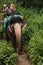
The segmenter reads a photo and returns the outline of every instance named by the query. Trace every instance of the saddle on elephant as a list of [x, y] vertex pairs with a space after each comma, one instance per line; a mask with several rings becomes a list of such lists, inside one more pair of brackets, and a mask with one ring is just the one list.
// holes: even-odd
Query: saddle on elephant
[[14, 23], [20, 22], [19, 23], [21, 22], [23, 25], [21, 26], [24, 26], [25, 22], [22, 20], [24, 20], [23, 16], [20, 15], [22, 14], [15, 12], [13, 13], [11, 13], [10, 16], [5, 17], [3, 23], [3, 27], [5, 30], [7, 23], [11, 21], [11, 23], [13, 19], [14, 21]]

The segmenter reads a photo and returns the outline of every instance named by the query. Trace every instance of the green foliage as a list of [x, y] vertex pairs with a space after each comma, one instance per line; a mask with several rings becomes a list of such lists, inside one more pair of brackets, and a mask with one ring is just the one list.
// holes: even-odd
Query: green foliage
[[43, 0], [18, 0], [16, 1], [20, 2], [23, 7], [27, 7], [34, 6], [34, 7], [39, 6], [40, 8], [43, 7]]
[[26, 10], [26, 8], [23, 9], [22, 7], [21, 9], [19, 5], [18, 11], [20, 11], [20, 12], [24, 17], [26, 21], [27, 25], [27, 26], [24, 32], [23, 33], [23, 40], [22, 40], [25, 53], [27, 54], [28, 58], [30, 58], [31, 62], [32, 60], [33, 65], [43, 65], [43, 9], [40, 10], [40, 11], [37, 9], [33, 9], [31, 8]]
[[[23, 39], [22, 39], [24, 50], [26, 53], [28, 57], [29, 59], [30, 57], [31, 62], [32, 60], [33, 65], [43, 65], [43, 10], [42, 8], [39, 12], [39, 9], [35, 8], [34, 9], [30, 8], [28, 9], [20, 7], [20, 4], [17, 4], [16, 7], [17, 7], [17, 11], [21, 13], [21, 14], [24, 18], [27, 24], [27, 26], [24, 32], [23, 33]], [[9, 47], [9, 45], [7, 45], [6, 41], [0, 41], [0, 61], [1, 59], [0, 64], [7, 65], [15, 65], [16, 63], [16, 56], [15, 52], [13, 48]], [[36, 1], [37, 0], [34, 0], [33, 1], [31, 2], [35, 4], [32, 5], [36, 4], [35, 3], [39, 3], [38, 0], [37, 1], [37, 2], [34, 3], [34, 2], [35, 1]], [[27, 1], [28, 0], [26, 0], [25, 4]], [[39, 1], [43, 2], [41, 0]], [[22, 1], [23, 1], [24, 0], [22, 0]], [[6, 0], [6, 2], [7, 2], [7, 1]], [[2, 5], [3, 5], [3, 4], [2, 3]], [[2, 46], [3, 46], [3, 47], [2, 48]]]
[[[36, 65], [40, 64], [38, 65], [42, 64], [41, 65], [43, 64], [43, 58], [42, 60], [43, 56], [43, 32], [42, 34], [43, 30], [39, 30], [41, 31], [35, 33], [33, 37], [31, 39], [28, 45], [28, 51], [27, 50], [25, 47], [25, 51], [27, 51], [26, 54], [27, 52], [28, 58], [30, 56], [31, 61], [35, 64], [33, 65], [37, 64]], [[40, 62], [40, 63], [39, 64], [39, 62]]]
[[0, 42], [0, 65], [16, 65], [16, 54], [14, 49], [10, 47], [6, 41], [2, 40]]

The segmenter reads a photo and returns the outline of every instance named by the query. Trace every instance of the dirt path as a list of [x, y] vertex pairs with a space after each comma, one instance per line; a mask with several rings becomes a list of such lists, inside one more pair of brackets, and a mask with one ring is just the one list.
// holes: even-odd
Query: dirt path
[[31, 65], [30, 61], [26, 59], [28, 58], [27, 57], [26, 54], [21, 54], [23, 55], [18, 55], [17, 58], [17, 65]]

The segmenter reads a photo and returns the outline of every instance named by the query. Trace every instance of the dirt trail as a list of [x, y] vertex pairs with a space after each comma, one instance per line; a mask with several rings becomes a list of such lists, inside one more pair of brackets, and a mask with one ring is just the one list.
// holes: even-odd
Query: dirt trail
[[17, 58], [17, 65], [31, 65], [30, 61], [26, 59], [28, 58], [27, 57], [26, 54], [21, 54], [23, 55], [18, 55]]

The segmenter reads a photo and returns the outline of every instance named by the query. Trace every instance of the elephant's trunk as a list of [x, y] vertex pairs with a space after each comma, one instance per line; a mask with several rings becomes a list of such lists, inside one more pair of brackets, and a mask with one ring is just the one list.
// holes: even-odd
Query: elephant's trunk
[[22, 45], [21, 42], [22, 33], [20, 32], [22, 32], [21, 29], [21, 25], [19, 23], [15, 23], [17, 24], [14, 24], [14, 29], [16, 37], [17, 47], [17, 51], [18, 53], [21, 52]]

